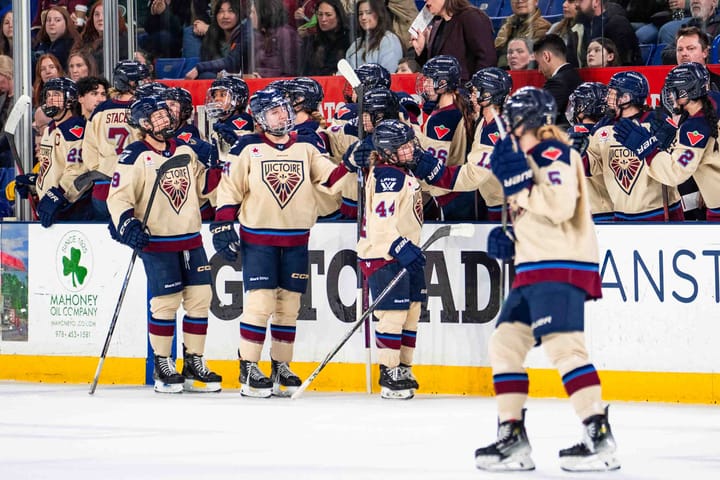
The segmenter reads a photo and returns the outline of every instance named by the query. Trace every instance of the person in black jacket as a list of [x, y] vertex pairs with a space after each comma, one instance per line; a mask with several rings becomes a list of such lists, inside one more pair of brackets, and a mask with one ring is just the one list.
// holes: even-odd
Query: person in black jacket
[[[533, 49], [538, 69], [546, 78], [546, 82], [543, 88], [549, 92], [555, 99], [559, 112], [565, 112], [570, 94], [582, 83], [579, 73], [567, 60], [567, 49], [561, 37], [554, 34], [548, 34], [535, 43]], [[567, 126], [565, 115], [558, 115], [555, 122], [559, 125]]]

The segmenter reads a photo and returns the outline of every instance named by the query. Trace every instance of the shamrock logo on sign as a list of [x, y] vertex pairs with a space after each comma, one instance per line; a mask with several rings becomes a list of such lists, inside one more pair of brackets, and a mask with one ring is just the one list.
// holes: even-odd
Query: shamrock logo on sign
[[70, 250], [70, 257], [62, 256], [63, 270], [63, 275], [66, 276], [70, 275], [72, 280], [73, 287], [77, 287], [76, 279], [80, 285], [82, 285], [87, 275], [88, 271], [86, 267], [80, 265], [81, 255], [80, 249], [72, 247]]

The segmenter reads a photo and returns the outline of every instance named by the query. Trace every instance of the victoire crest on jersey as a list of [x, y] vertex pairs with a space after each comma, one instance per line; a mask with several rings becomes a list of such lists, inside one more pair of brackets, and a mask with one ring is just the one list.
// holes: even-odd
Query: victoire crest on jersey
[[610, 156], [609, 166], [613, 173], [616, 181], [621, 188], [627, 195], [631, 194], [632, 190], [638, 179], [640, 171], [643, 168], [644, 162], [636, 157], [629, 149], [621, 146], [611, 146], [609, 150]]
[[285, 207], [297, 191], [305, 179], [303, 162], [296, 160], [267, 160], [261, 162], [262, 168], [262, 179], [271, 192], [281, 208]]
[[179, 213], [188, 198], [191, 181], [190, 169], [187, 165], [182, 167], [172, 169], [165, 173], [164, 177], [161, 179], [159, 187], [169, 201], [176, 213]]

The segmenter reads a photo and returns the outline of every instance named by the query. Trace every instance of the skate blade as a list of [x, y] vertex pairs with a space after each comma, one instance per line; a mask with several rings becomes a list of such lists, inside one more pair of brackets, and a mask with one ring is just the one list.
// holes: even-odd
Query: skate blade
[[526, 454], [520, 455], [512, 455], [501, 461], [497, 455], [480, 455], [475, 458], [477, 468], [480, 469], [490, 471], [527, 471], [534, 470], [535, 466], [530, 456]]
[[297, 391], [299, 387], [297, 386], [284, 386], [280, 384], [274, 384], [272, 390], [272, 395], [280, 397], [289, 397], [293, 395]]
[[183, 389], [183, 383], [173, 384], [166, 384], [159, 380], [155, 380], [154, 387], [154, 391], [158, 393], [169, 393], [173, 394], [178, 393], [182, 393]]
[[381, 387], [381, 398], [390, 399], [399, 399], [408, 400], [414, 397], [414, 389], [394, 390], [390, 389], [386, 387]]
[[186, 379], [183, 386], [183, 390], [188, 392], [203, 393], [209, 393], [220, 392], [222, 388], [220, 382], [215, 382], [205, 383], [198, 380], [190, 379]]
[[272, 388], [260, 389], [251, 387], [246, 385], [242, 385], [240, 392], [242, 396], [250, 397], [255, 398], [269, 398], [272, 394]]
[[564, 457], [560, 459], [561, 469], [565, 471], [576, 472], [610, 471], [622, 468], [619, 461], [613, 452], [603, 454], [599, 453], [586, 457]]

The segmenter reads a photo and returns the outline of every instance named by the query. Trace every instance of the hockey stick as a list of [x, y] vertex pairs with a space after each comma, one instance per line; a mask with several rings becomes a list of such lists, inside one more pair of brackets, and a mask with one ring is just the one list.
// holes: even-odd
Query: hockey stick
[[[93, 395], [98, 384], [99, 378], [109, 347], [110, 343], [118, 318], [136, 259], [139, 253], [139, 249], [135, 248], [133, 251], [121, 289], [119, 297], [113, 315], [92, 383], [89, 394]], [[165, 161], [156, 171], [156, 175], [148, 202], [147, 207], [142, 220], [142, 230], [145, 230], [151, 209], [153, 205], [155, 196], [161, 181], [166, 174], [171, 170], [187, 166], [191, 160], [190, 154], [180, 154]]]
[[[364, 91], [364, 86], [349, 62], [345, 59], [341, 59], [337, 65], [338, 71], [348, 82], [355, 91], [357, 96], [358, 146], [364, 141], [364, 128], [363, 121], [364, 105], [363, 101]], [[357, 203], [357, 239], [359, 242], [363, 226], [363, 220], [365, 204], [365, 180], [364, 173], [362, 168], [357, 168], [357, 175], [358, 198]], [[361, 311], [368, 309], [368, 299], [369, 295], [366, 280], [363, 275], [358, 262], [356, 266], [357, 283], [356, 318], [360, 318]], [[371, 380], [371, 353], [370, 322], [369, 320], [365, 322], [366, 375], [366, 391], [369, 395], [372, 391]]]
[[84, 173], [75, 178], [73, 184], [75, 188], [79, 192], [83, 192], [88, 189], [97, 181], [107, 181], [111, 178], [97, 170], [91, 170]]
[[[508, 260], [503, 260], [502, 262], [499, 281], [500, 285], [500, 296], [501, 304], [505, 297], [505, 282], [507, 274], [508, 264]], [[501, 208], [501, 222], [503, 233], [507, 234], [508, 218], [508, 209], [507, 205], [508, 201], [507, 196], [503, 195], [503, 202]], [[498, 128], [498, 133], [502, 141], [506, 138], [507, 134], [505, 130], [505, 127], [495, 109], [493, 107], [493, 114], [494, 120]], [[515, 146], [514, 141], [513, 144]]]
[[[8, 116], [5, 124], [3, 134], [9, 143], [11, 155], [15, 164], [19, 175], [24, 175], [25, 173], [17, 148], [15, 141], [15, 133], [19, 124], [31, 103], [31, 98], [25, 94], [18, 98]], [[32, 213], [34, 219], [37, 219], [36, 207], [34, 199], [30, 191], [28, 194], [28, 200]]]
[[[345, 344], [354, 333], [373, 312], [378, 305], [407, 273], [407, 269], [403, 267], [388, 284], [378, 295], [370, 306], [366, 309], [355, 323], [345, 334], [334, 348], [329, 352], [325, 358], [311, 374], [292, 395], [291, 399], [298, 399], [306, 389]], [[445, 225], [437, 229], [424, 243], [421, 248], [424, 253], [432, 244], [438, 240], [449, 236], [460, 237], [472, 237], [474, 234], [474, 226], [470, 224], [455, 224], [451, 225]]]

